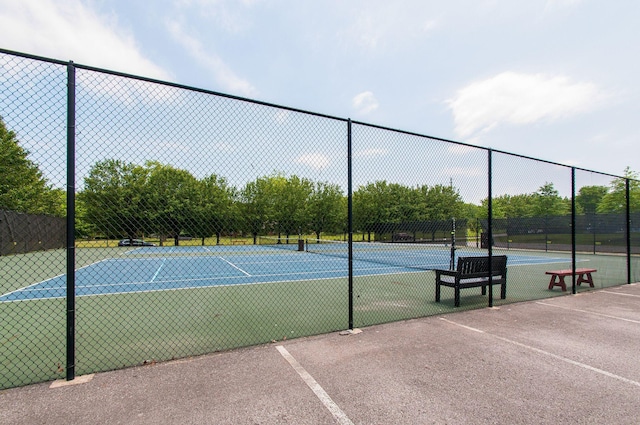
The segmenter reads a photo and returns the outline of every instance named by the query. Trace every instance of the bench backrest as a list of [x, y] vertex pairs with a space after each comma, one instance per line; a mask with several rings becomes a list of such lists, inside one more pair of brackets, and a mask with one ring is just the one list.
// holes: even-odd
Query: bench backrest
[[[457, 273], [462, 276], [487, 276], [489, 271], [489, 256], [483, 256], [481, 257], [459, 257], [457, 265]], [[500, 256], [492, 256], [492, 276], [504, 276], [506, 272], [507, 256], [502, 255]]]

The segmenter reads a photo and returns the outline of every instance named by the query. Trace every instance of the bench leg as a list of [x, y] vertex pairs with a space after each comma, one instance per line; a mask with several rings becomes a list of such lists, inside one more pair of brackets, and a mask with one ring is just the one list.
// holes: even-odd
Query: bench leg
[[455, 307], [459, 307], [460, 305], [460, 289], [459, 287], [455, 287], [454, 304]]
[[[580, 286], [582, 282], [589, 283], [590, 287], [594, 288], [594, 284], [591, 273], [583, 273], [585, 274], [581, 274], [578, 276], [577, 285]], [[586, 279], [585, 277], [586, 274]]]
[[440, 302], [441, 294], [441, 286], [439, 282], [436, 282], [436, 286], [435, 299], [436, 302]]
[[[548, 289], [550, 289], [550, 290], [554, 288], [554, 286], [560, 286], [562, 290], [562, 291], [566, 291], [566, 285], [564, 281], [564, 276], [560, 275], [561, 276], [553, 274], [550, 280], [550, 281]], [[558, 278], [558, 280], [556, 283], [556, 278]]]
[[501, 284], [501, 299], [506, 299], [506, 282]]

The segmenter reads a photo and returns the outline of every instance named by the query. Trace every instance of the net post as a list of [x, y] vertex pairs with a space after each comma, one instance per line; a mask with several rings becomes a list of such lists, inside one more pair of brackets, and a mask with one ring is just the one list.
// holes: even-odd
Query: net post
[[453, 217], [452, 220], [451, 240], [450, 257], [450, 270], [454, 270], [455, 268], [455, 262], [456, 240], [456, 224], [455, 217]]
[[67, 66], [67, 176], [66, 199], [66, 226], [67, 230], [66, 241], [66, 358], [66, 381], [75, 379], [75, 125], [76, 69], [74, 64], [71, 60]]

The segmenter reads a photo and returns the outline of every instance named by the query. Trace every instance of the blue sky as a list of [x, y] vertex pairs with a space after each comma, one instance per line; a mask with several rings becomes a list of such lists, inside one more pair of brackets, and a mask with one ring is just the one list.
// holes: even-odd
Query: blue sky
[[0, 0], [0, 47], [189, 85], [292, 107], [372, 123], [620, 175], [626, 166], [640, 172], [640, 87], [638, 82], [640, 34], [640, 1], [551, 0], [401, 1], [355, 0], [298, 1], [288, 0], [127, 0]]

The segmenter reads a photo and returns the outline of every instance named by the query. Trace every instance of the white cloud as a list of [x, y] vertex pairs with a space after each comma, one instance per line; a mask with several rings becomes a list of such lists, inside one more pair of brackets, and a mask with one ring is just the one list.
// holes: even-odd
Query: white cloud
[[0, 37], [3, 41], [3, 47], [28, 53], [64, 60], [73, 60], [79, 63], [161, 79], [170, 79], [169, 74], [144, 56], [140, 51], [133, 37], [124, 29], [119, 27], [115, 18], [99, 15], [84, 3], [78, 0], [57, 1], [53, 0], [0, 0]]
[[553, 120], [572, 116], [592, 110], [599, 106], [604, 96], [594, 83], [586, 82], [575, 82], [564, 76], [551, 76], [540, 74], [521, 74], [513, 72], [505, 72], [491, 78], [473, 83], [459, 90], [454, 98], [447, 101], [454, 117], [456, 134], [460, 137], [467, 137], [479, 132], [485, 132], [503, 123], [518, 125], [529, 124], [544, 120]]
[[378, 108], [379, 103], [371, 91], [365, 91], [355, 96], [352, 100], [352, 106], [359, 114], [364, 115], [368, 114], [372, 112]]
[[302, 155], [296, 159], [295, 163], [303, 164], [317, 170], [322, 170], [328, 167], [330, 163], [330, 159], [326, 155], [318, 153], [312, 153], [310, 154], [306, 154]]
[[170, 103], [175, 101], [177, 97], [181, 95], [181, 91], [165, 86], [159, 86], [155, 84], [135, 79], [114, 78], [109, 74], [89, 72], [79, 72], [77, 75], [77, 84], [87, 91], [100, 98], [104, 97], [121, 103], [127, 105], [134, 105], [138, 103], [154, 104], [161, 103]]
[[178, 22], [167, 22], [167, 27], [174, 39], [186, 49], [192, 57], [213, 72], [215, 80], [227, 91], [231, 93], [249, 97], [253, 97], [257, 95], [257, 90], [251, 83], [235, 74], [221, 58], [214, 54], [206, 52], [204, 47], [199, 40], [186, 33]]

